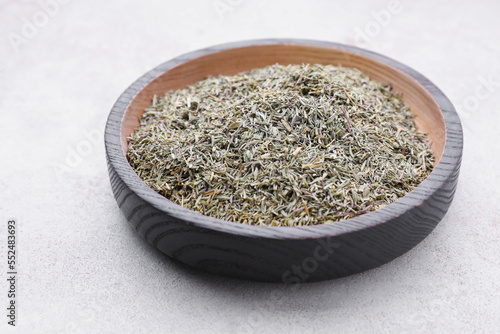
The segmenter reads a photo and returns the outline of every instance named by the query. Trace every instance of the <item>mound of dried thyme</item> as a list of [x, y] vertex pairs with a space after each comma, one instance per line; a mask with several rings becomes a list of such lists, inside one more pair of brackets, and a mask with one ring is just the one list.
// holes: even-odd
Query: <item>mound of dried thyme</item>
[[356, 69], [306, 64], [285, 66], [275, 65], [236, 75], [211, 77], [182, 89], [168, 92], [161, 98], [154, 97], [152, 103], [145, 111], [136, 130], [129, 139], [128, 159], [135, 172], [153, 189], [175, 203], [209, 216], [246, 224], [281, 226], [301, 226], [335, 222], [378, 209], [402, 197], [422, 182], [431, 171], [434, 158], [424, 134], [417, 131], [410, 112], [399, 97], [392, 93], [391, 86], [373, 81]]

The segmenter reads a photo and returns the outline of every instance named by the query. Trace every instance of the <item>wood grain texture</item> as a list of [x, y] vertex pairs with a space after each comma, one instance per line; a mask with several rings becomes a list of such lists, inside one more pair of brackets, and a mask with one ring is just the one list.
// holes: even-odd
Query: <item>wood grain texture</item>
[[[408, 251], [428, 235], [447, 212], [456, 188], [463, 148], [463, 135], [459, 118], [452, 104], [436, 86], [416, 71], [387, 57], [359, 48], [334, 43], [304, 40], [256, 40], [217, 46], [189, 53], [162, 64], [142, 76], [123, 93], [113, 107], [107, 122], [105, 137], [106, 152], [111, 184], [117, 203], [127, 219], [140, 235], [162, 252], [184, 263], [207, 271], [250, 280], [293, 283], [323, 280], [355, 274], [381, 265]], [[432, 141], [432, 147], [438, 161], [429, 177], [413, 191], [385, 208], [333, 224], [302, 227], [283, 227], [249, 226], [208, 217], [183, 208], [153, 191], [137, 176], [126, 160], [126, 139], [135, 128], [145, 107], [149, 105], [153, 94], [161, 95], [167, 90], [180, 88], [204, 78], [208, 75], [231, 74], [276, 63], [285, 64], [308, 63], [332, 64], [358, 68], [375, 80], [390, 83], [416, 115], [415, 120], [419, 129], [427, 133]]]

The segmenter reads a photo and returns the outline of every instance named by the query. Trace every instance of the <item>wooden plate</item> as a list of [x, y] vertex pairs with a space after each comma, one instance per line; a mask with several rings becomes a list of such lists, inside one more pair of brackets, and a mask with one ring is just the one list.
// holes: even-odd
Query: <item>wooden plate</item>
[[[106, 125], [105, 142], [111, 185], [118, 205], [133, 228], [150, 243], [168, 256], [203, 270], [245, 279], [274, 282], [297, 283], [330, 279], [354, 274], [379, 266], [410, 250], [431, 232], [447, 211], [453, 199], [460, 167], [463, 144], [463, 135], [459, 118], [451, 102], [434, 84], [414, 70], [396, 61], [370, 51], [335, 43], [293, 39], [289, 40], [256, 40], [220, 45], [185, 54], [162, 64], [143, 75], [124, 92], [113, 106]], [[144, 109], [149, 105], [154, 94], [161, 95], [169, 90], [181, 88], [211, 75], [223, 74], [228, 75], [277, 63], [284, 64], [316, 63], [358, 68], [374, 80], [390, 83], [416, 116], [415, 121], [420, 130], [427, 133], [432, 142], [431, 147], [436, 156], [436, 165], [431, 174], [413, 191], [391, 204], [379, 210], [333, 224], [302, 227], [276, 227], [244, 225], [204, 216], [173, 203], [149, 188], [135, 173], [126, 160], [127, 138], [137, 126]]]

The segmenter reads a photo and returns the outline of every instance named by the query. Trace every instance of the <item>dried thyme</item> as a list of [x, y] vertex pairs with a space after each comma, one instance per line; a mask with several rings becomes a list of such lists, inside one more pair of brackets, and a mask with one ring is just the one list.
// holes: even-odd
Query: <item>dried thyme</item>
[[423, 181], [433, 168], [434, 157], [423, 133], [417, 131], [410, 112], [399, 97], [392, 93], [391, 86], [373, 81], [358, 70], [340, 67], [306, 64], [285, 66], [275, 65], [236, 75], [211, 77], [182, 89], [168, 92], [161, 98], [154, 97], [152, 103], [145, 111], [136, 130], [129, 139], [128, 160], [135, 171], [151, 188], [177, 204], [209, 216], [246, 224], [281, 226], [301, 226], [335, 222], [378, 209], [402, 197]]

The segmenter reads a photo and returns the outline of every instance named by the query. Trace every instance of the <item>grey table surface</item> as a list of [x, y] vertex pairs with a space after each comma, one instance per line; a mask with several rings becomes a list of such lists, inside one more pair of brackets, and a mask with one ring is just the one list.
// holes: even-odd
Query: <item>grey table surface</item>
[[[1, 128], [0, 257], [0, 332], [5, 333], [162, 333], [313, 333], [487, 333], [500, 332], [500, 233], [499, 184], [500, 64], [500, 1], [270, 1], [220, 0], [198, 1], [74, 1], [68, 0], [0, 1], [0, 124]], [[137, 77], [162, 62], [186, 52], [216, 44], [247, 39], [278, 37], [317, 39], [355, 45], [387, 55], [418, 70], [440, 87], [460, 111], [466, 137], [462, 169], [456, 197], [447, 215], [429, 237], [407, 254], [377, 269], [338, 280], [300, 285], [297, 290], [283, 285], [248, 282], [208, 274], [174, 263], [147, 244], [130, 228], [113, 198], [106, 169], [103, 139], [104, 120], [116, 99]], [[6, 237], [9, 218], [18, 221], [17, 327], [7, 325]]]

